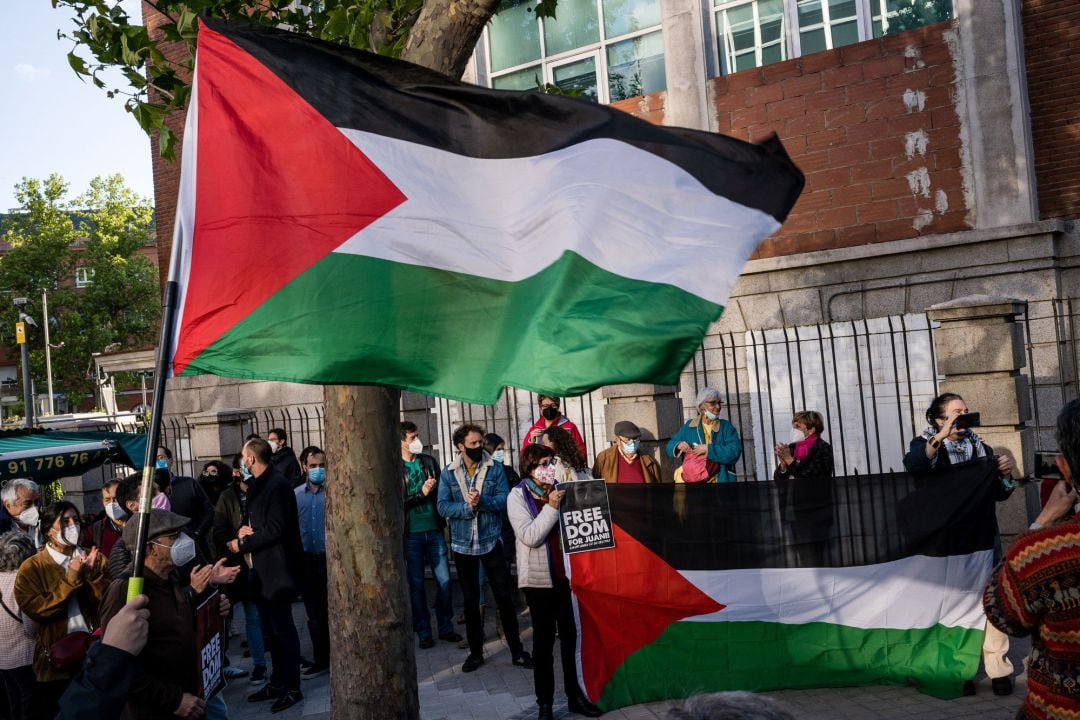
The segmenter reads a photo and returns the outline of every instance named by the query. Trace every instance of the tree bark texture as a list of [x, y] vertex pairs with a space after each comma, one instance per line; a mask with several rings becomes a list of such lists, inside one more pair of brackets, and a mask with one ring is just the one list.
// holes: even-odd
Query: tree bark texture
[[[403, 544], [404, 526], [400, 480], [399, 391], [373, 386], [326, 386], [326, 451], [332, 480], [328, 481], [326, 518], [331, 638], [331, 720], [419, 719], [415, 658]], [[459, 79], [483, 29], [498, 5], [497, 0], [427, 0], [410, 33], [402, 58]]]
[[380, 718], [419, 719], [415, 658], [403, 545], [404, 525], [402, 509], [398, 422], [400, 392], [375, 386], [329, 386], [325, 388], [327, 425], [326, 436], [328, 467], [326, 519], [331, 648], [331, 720], [364, 720]]
[[498, 7], [498, 0], [426, 0], [416, 21], [411, 30], [400, 58], [439, 72], [456, 79], [460, 78], [484, 27]]

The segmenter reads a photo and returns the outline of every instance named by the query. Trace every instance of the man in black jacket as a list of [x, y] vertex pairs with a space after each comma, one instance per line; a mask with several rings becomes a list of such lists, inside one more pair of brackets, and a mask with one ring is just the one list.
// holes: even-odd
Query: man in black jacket
[[272, 661], [271, 680], [265, 687], [249, 696], [249, 701], [276, 700], [271, 709], [275, 714], [302, 700], [300, 689], [300, 656], [299, 639], [290, 608], [298, 592], [303, 560], [296, 501], [292, 486], [271, 463], [271, 447], [264, 439], [252, 439], [245, 444], [242, 451], [241, 469], [249, 486], [246, 509], [246, 523], [239, 528], [236, 538], [228, 542], [228, 550], [243, 555], [252, 570], [252, 592], [259, 612]]
[[157, 452], [157, 469], [170, 472], [169, 503], [172, 512], [191, 518], [190, 524], [185, 530], [195, 539], [200, 558], [204, 561], [214, 560], [209, 534], [213, 519], [213, 506], [202, 487], [192, 478], [187, 476], [179, 476], [173, 473], [173, 454], [167, 447], [161, 446]]
[[458, 642], [463, 638], [454, 631], [450, 576], [444, 532], [445, 522], [436, 510], [437, 486], [440, 470], [433, 456], [422, 453], [422, 442], [418, 437], [418, 428], [413, 422], [400, 422], [401, 450], [403, 465], [402, 482], [406, 531], [406, 551], [409, 589], [414, 631], [419, 635], [419, 647], [425, 649], [433, 647], [434, 641], [424, 585], [424, 564], [430, 565], [437, 585], [436, 600], [436, 614], [440, 639], [450, 642]]
[[285, 430], [280, 428], [276, 428], [269, 431], [268, 440], [271, 453], [271, 464], [278, 469], [293, 488], [300, 486], [304, 483], [303, 471], [292, 448], [288, 446]]

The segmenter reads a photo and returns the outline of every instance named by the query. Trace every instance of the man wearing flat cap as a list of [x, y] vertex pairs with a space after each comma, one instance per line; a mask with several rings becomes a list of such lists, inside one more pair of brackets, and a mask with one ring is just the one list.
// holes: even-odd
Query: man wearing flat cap
[[[138, 657], [138, 674], [130, 692], [123, 718], [203, 718], [207, 713], [207, 702], [199, 697], [198, 654], [195, 625], [195, 609], [216, 586], [233, 582], [238, 568], [225, 568], [222, 561], [214, 566], [195, 567], [192, 571], [189, 586], [185, 586], [175, 570], [195, 558], [195, 541], [183, 531], [190, 518], [160, 509], [152, 509], [149, 516], [144, 569], [144, 594], [148, 597], [150, 614], [148, 641]], [[126, 605], [127, 577], [112, 581], [101, 605], [101, 625], [106, 628], [113, 617]], [[133, 517], [124, 527], [123, 540], [128, 547], [136, 547], [138, 523]], [[211, 711], [224, 709], [220, 693], [210, 701]], [[221, 594], [221, 613], [228, 612], [228, 600]]]
[[660, 469], [658, 463], [649, 453], [639, 453], [641, 432], [635, 424], [625, 419], [614, 423], [614, 445], [599, 453], [596, 457], [592, 473], [594, 478], [601, 479], [608, 483], [632, 484], [653, 483], [660, 483]]

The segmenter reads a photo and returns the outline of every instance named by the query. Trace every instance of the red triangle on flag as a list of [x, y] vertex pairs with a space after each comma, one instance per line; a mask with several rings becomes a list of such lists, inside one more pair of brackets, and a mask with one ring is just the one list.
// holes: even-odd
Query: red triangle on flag
[[404, 194], [342, 133], [275, 74], [234, 43], [204, 25], [200, 25], [196, 85], [197, 121], [185, 130], [197, 133], [193, 240], [173, 369], [179, 375], [200, 353], [279, 290], [369, 224], [406, 200]]
[[570, 554], [572, 589], [577, 598], [583, 678], [586, 693], [595, 703], [615, 672], [631, 654], [656, 640], [667, 627], [684, 618], [717, 612], [725, 608], [691, 583], [661, 558], [614, 523], [615, 549], [609, 550]]

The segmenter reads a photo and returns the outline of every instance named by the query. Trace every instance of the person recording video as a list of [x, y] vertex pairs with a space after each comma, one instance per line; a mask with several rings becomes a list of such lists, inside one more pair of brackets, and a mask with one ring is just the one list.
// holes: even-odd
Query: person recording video
[[[989, 457], [995, 463], [1000, 477], [994, 500], [1001, 501], [1007, 499], [1015, 487], [1012, 458], [1006, 454], [998, 455], [971, 429], [980, 425], [979, 414], [970, 412], [963, 398], [956, 393], [944, 393], [935, 398], [926, 413], [927, 426], [919, 437], [913, 438], [903, 462], [906, 469], [919, 483], [933, 479], [946, 482], [953, 466]], [[992, 625], [987, 624], [982, 650], [983, 663], [995, 695], [1010, 695], [1013, 690], [1012, 675], [1014, 667], [1007, 656], [1009, 647], [1008, 636]], [[964, 695], [975, 694], [975, 682], [969, 679], [964, 685]], [[1002, 554], [999, 542], [994, 554], [994, 563], [998, 561]]]

